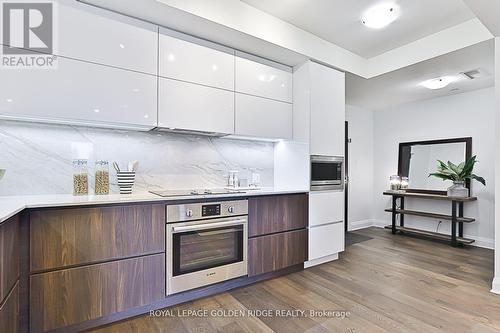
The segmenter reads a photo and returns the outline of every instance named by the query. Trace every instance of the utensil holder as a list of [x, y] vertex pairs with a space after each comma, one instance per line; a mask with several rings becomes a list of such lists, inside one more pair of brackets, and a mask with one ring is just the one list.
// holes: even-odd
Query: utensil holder
[[120, 192], [120, 194], [131, 194], [132, 192], [132, 188], [135, 182], [135, 172], [133, 171], [120, 171], [118, 172], [117, 173], [117, 180]]

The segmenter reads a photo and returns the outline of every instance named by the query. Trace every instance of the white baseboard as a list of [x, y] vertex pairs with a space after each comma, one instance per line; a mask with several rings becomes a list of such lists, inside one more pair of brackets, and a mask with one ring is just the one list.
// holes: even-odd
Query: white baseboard
[[373, 219], [373, 224], [372, 226], [374, 227], [383, 228], [387, 225], [389, 224], [386, 221], [382, 220]]
[[495, 240], [493, 239], [483, 237], [468, 235], [464, 234], [464, 238], [468, 238], [473, 239], [476, 241], [470, 245], [478, 247], [483, 248], [495, 250]]
[[[368, 220], [363, 220], [351, 222], [349, 231], [352, 231], [372, 227], [384, 228], [385, 226], [389, 224], [387, 221], [374, 219], [366, 219]], [[464, 237], [467, 238], [473, 239], [476, 241], [470, 245], [481, 248], [494, 249], [495, 247], [495, 240], [490, 238], [468, 235], [464, 234]]]
[[492, 282], [492, 287], [491, 292], [496, 294], [500, 294], [500, 277], [495, 277]]
[[349, 231], [353, 231], [362, 229], [367, 228], [373, 226], [373, 224], [374, 220], [370, 219], [365, 219], [367, 220], [362, 220], [350, 222], [349, 227]]
[[336, 260], [339, 258], [339, 254], [337, 252], [336, 254], [330, 255], [315, 259], [307, 261], [304, 264], [304, 268], [307, 268], [318, 265], [335, 260]]

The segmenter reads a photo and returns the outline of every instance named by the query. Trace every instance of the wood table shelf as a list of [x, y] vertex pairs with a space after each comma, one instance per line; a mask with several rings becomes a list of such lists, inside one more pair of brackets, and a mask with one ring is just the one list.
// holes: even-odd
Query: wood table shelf
[[[478, 197], [450, 197], [445, 195], [420, 193], [400, 191], [384, 191], [384, 195], [392, 196], [392, 207], [384, 211], [392, 213], [392, 225], [385, 227], [392, 230], [393, 235], [398, 232], [403, 233], [414, 234], [441, 240], [449, 240], [452, 246], [457, 246], [460, 244], [470, 244], [475, 241], [472, 239], [463, 238], [463, 224], [475, 222], [475, 218], [464, 217], [464, 203], [476, 201]], [[404, 215], [420, 216], [442, 220], [451, 221], [451, 234], [449, 235], [413, 228], [404, 227]], [[410, 198], [447, 201], [451, 203], [451, 215], [442, 214], [420, 211], [411, 210], [405, 209], [405, 198]], [[396, 217], [400, 215], [400, 224], [396, 226]], [[458, 226], [458, 236], [457, 233], [457, 224]], [[399, 208], [397, 203], [399, 199]]]
[[[390, 209], [385, 209], [386, 212], [395, 212], [397, 214], [410, 215], [415, 216], [426, 217], [440, 220], [444, 220], [451, 221], [453, 217], [450, 215], [441, 214], [433, 213], [418, 211], [402, 209], [397, 209], [394, 211], [393, 210], [389, 208]], [[457, 217], [457, 222], [462, 223], [471, 223], [475, 221], [475, 219], [474, 218], [462, 217]]]
[[[408, 233], [432, 238], [447, 241], [451, 241], [451, 236], [445, 234], [429, 231], [418, 229], [406, 227], [396, 226], [396, 230], [397, 230], [403, 233]], [[457, 242], [463, 244], [472, 244], [475, 240], [461, 237], [457, 237]], [[385, 229], [392, 229], [392, 225], [387, 225], [389, 226], [385, 226]]]

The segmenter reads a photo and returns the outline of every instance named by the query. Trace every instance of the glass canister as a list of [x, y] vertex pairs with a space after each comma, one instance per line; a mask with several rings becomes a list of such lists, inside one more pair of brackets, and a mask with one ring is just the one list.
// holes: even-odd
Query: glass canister
[[104, 160], [99, 160], [95, 162], [95, 195], [105, 195], [109, 194], [109, 162]]
[[394, 176], [390, 176], [390, 189], [393, 190], [400, 190], [401, 186], [401, 177], [398, 175], [392, 175]]
[[409, 178], [404, 176], [402, 176], [401, 179], [401, 190], [407, 190], [409, 186]]
[[88, 161], [84, 159], [73, 160], [73, 195], [88, 195]]

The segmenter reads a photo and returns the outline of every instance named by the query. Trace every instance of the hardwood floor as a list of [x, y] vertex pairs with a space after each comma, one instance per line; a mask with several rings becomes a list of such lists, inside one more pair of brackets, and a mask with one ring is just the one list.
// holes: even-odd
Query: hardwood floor
[[[286, 333], [303, 332], [371, 332], [474, 332], [481, 333], [500, 332], [500, 297], [489, 293], [490, 285], [493, 274], [493, 251], [474, 247], [453, 248], [448, 245], [420, 239], [391, 234], [385, 230], [370, 227], [356, 233], [374, 238], [349, 246], [339, 260], [276, 279], [259, 283], [169, 309], [173, 317], [151, 317], [147, 315], [92, 331], [96, 333], [175, 332], [282, 332]], [[250, 316], [206, 317], [179, 317], [184, 311], [197, 309], [216, 310], [245, 310], [265, 309], [334, 310], [351, 312], [348, 318], [323, 317], [254, 317]]]

